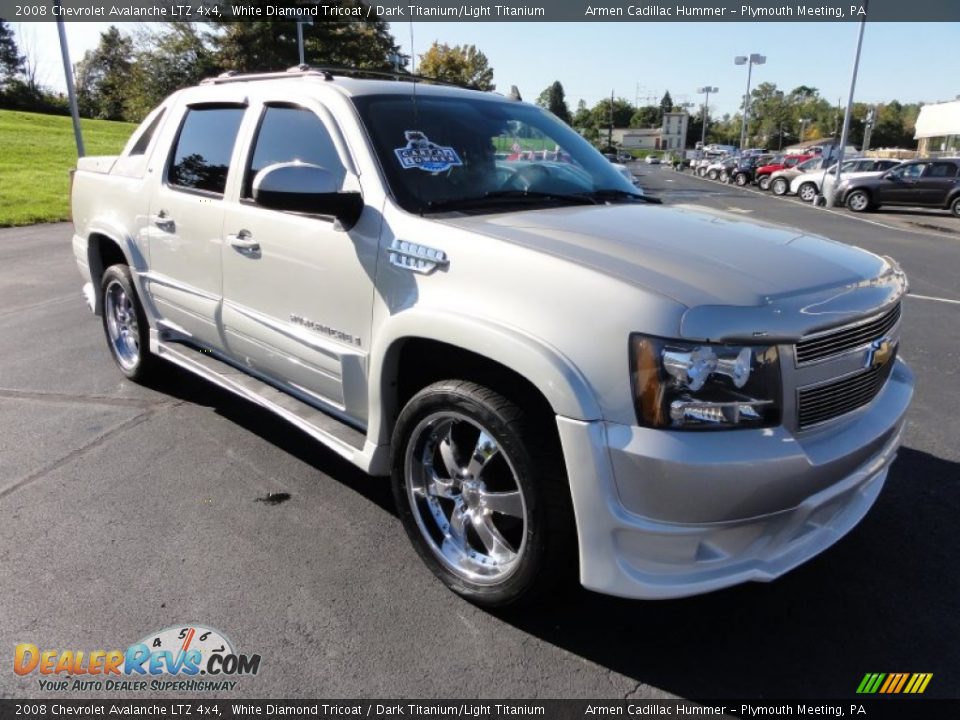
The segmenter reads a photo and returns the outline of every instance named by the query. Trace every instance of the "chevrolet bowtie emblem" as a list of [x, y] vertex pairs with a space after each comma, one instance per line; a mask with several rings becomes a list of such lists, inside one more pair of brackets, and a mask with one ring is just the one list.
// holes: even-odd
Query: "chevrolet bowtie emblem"
[[895, 346], [894, 342], [888, 337], [884, 337], [871, 343], [867, 353], [865, 367], [872, 369], [876, 369], [885, 365], [890, 359], [893, 353]]

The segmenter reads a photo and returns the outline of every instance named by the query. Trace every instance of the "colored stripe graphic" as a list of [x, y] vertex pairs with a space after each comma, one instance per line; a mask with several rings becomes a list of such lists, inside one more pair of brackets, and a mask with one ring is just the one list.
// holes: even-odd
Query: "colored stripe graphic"
[[866, 673], [857, 688], [856, 693], [861, 694], [923, 694], [933, 677], [933, 673]]

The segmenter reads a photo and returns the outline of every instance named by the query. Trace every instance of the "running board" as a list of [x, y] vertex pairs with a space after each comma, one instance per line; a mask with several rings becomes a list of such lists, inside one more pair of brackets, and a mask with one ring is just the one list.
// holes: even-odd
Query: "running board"
[[154, 334], [152, 351], [157, 355], [229, 391], [261, 406], [291, 423], [339, 455], [367, 472], [376, 472], [374, 459], [381, 461], [384, 448], [367, 443], [364, 433], [336, 418], [219, 359], [211, 353], [198, 350], [191, 346], [159, 340]]

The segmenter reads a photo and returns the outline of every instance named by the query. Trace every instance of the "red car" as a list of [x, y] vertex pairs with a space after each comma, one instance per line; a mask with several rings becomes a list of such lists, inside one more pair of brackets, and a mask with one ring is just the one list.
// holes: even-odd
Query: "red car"
[[812, 154], [795, 154], [778, 156], [769, 164], [757, 168], [756, 173], [756, 181], [760, 188], [765, 191], [769, 190], [772, 173], [788, 168], [793, 167], [798, 164], [816, 156]]

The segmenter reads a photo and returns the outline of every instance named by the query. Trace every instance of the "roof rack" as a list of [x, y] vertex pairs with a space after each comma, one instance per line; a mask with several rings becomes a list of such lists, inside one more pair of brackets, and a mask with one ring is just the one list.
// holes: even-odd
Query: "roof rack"
[[200, 85], [208, 85], [277, 79], [298, 78], [321, 78], [326, 81], [332, 81], [338, 76], [344, 77], [376, 79], [388, 79], [397, 81], [420, 82], [458, 87], [466, 89], [479, 89], [472, 85], [462, 84], [400, 71], [378, 70], [332, 66], [322, 67], [315, 67], [303, 64], [291, 67], [284, 71], [279, 71], [241, 74], [231, 70], [214, 77], [202, 80]]

